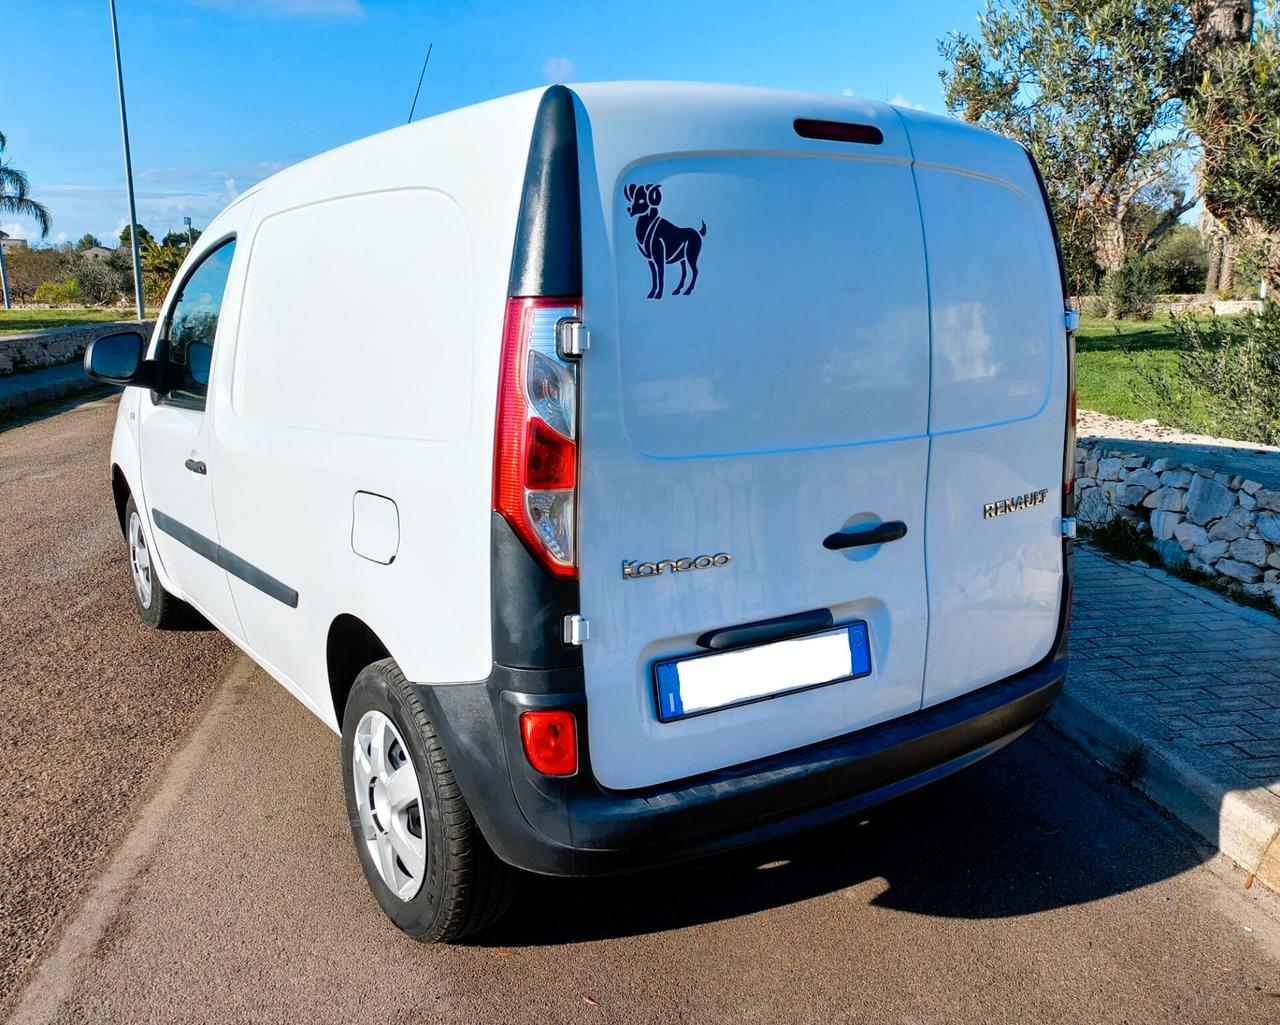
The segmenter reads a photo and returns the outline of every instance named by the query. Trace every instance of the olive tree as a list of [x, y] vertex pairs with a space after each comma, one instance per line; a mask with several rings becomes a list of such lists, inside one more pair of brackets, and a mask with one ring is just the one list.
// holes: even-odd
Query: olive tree
[[[1194, 24], [1183, 0], [990, 0], [979, 16], [977, 34], [952, 33], [938, 45], [947, 65], [941, 74], [948, 110], [1024, 143], [1043, 170], [1076, 292], [1092, 286], [1098, 272], [1121, 268], [1129, 254], [1150, 248], [1196, 201], [1185, 185], [1188, 141], [1183, 127], [1180, 82], [1181, 54]], [[1141, 215], [1152, 208], [1159, 212], [1154, 218]]]
[[1280, 287], [1280, 31], [1275, 4], [1270, 5], [1265, 17], [1255, 21], [1251, 4], [1234, 0], [1216, 5], [1217, 19], [1205, 20], [1206, 29], [1188, 49], [1185, 86], [1187, 126], [1198, 140], [1202, 151], [1199, 176], [1206, 209], [1244, 251], [1273, 292]]

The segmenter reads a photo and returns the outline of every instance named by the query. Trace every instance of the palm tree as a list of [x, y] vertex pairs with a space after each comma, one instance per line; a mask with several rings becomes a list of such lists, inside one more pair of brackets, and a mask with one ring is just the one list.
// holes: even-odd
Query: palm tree
[[[4, 134], [0, 132], [0, 214], [23, 215], [33, 218], [41, 229], [41, 237], [47, 237], [51, 222], [51, 216], [47, 208], [29, 197], [29, 182], [26, 174], [5, 161], [3, 157], [6, 141]], [[3, 246], [0, 244], [0, 286], [3, 292], [4, 308], [11, 309], [11, 301], [3, 255]]]

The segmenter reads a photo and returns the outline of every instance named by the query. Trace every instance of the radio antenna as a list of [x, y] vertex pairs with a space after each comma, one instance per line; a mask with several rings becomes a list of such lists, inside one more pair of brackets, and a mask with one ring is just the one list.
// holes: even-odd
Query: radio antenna
[[425, 73], [431, 54], [434, 45], [432, 41], [429, 46], [421, 71], [419, 80], [411, 108], [406, 124], [411, 123], [413, 118]]

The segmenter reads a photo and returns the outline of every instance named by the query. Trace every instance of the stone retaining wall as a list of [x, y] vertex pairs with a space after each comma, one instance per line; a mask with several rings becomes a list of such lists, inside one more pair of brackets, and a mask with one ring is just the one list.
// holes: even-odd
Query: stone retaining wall
[[81, 358], [89, 342], [101, 336], [127, 330], [139, 330], [146, 338], [150, 337], [155, 320], [86, 325], [20, 334], [0, 335], [0, 376], [69, 363]]
[[[1248, 311], [1261, 312], [1263, 305], [1262, 300], [1222, 300], [1213, 295], [1193, 294], [1163, 294], [1154, 297], [1153, 315], [1198, 313], [1205, 314], [1210, 313], [1220, 316], [1235, 316]], [[1079, 296], [1072, 304], [1085, 312], [1095, 312], [1106, 309], [1104, 301], [1099, 296]]]
[[1166, 565], [1183, 565], [1237, 581], [1250, 595], [1267, 595], [1280, 607], [1280, 490], [1271, 490], [1259, 482], [1166, 457], [1154, 458], [1118, 448], [1114, 442], [1076, 448], [1077, 519], [1085, 526], [1098, 526], [1118, 518], [1134, 522], [1147, 534]]

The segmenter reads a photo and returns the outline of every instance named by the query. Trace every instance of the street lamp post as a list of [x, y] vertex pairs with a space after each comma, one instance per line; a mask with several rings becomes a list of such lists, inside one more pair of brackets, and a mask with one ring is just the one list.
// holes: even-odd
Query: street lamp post
[[129, 141], [115, 0], [108, 0], [110, 11], [122, 135], [126, 183], [129, 211], [137, 320], [144, 320], [144, 304], [140, 262], [138, 231]]

